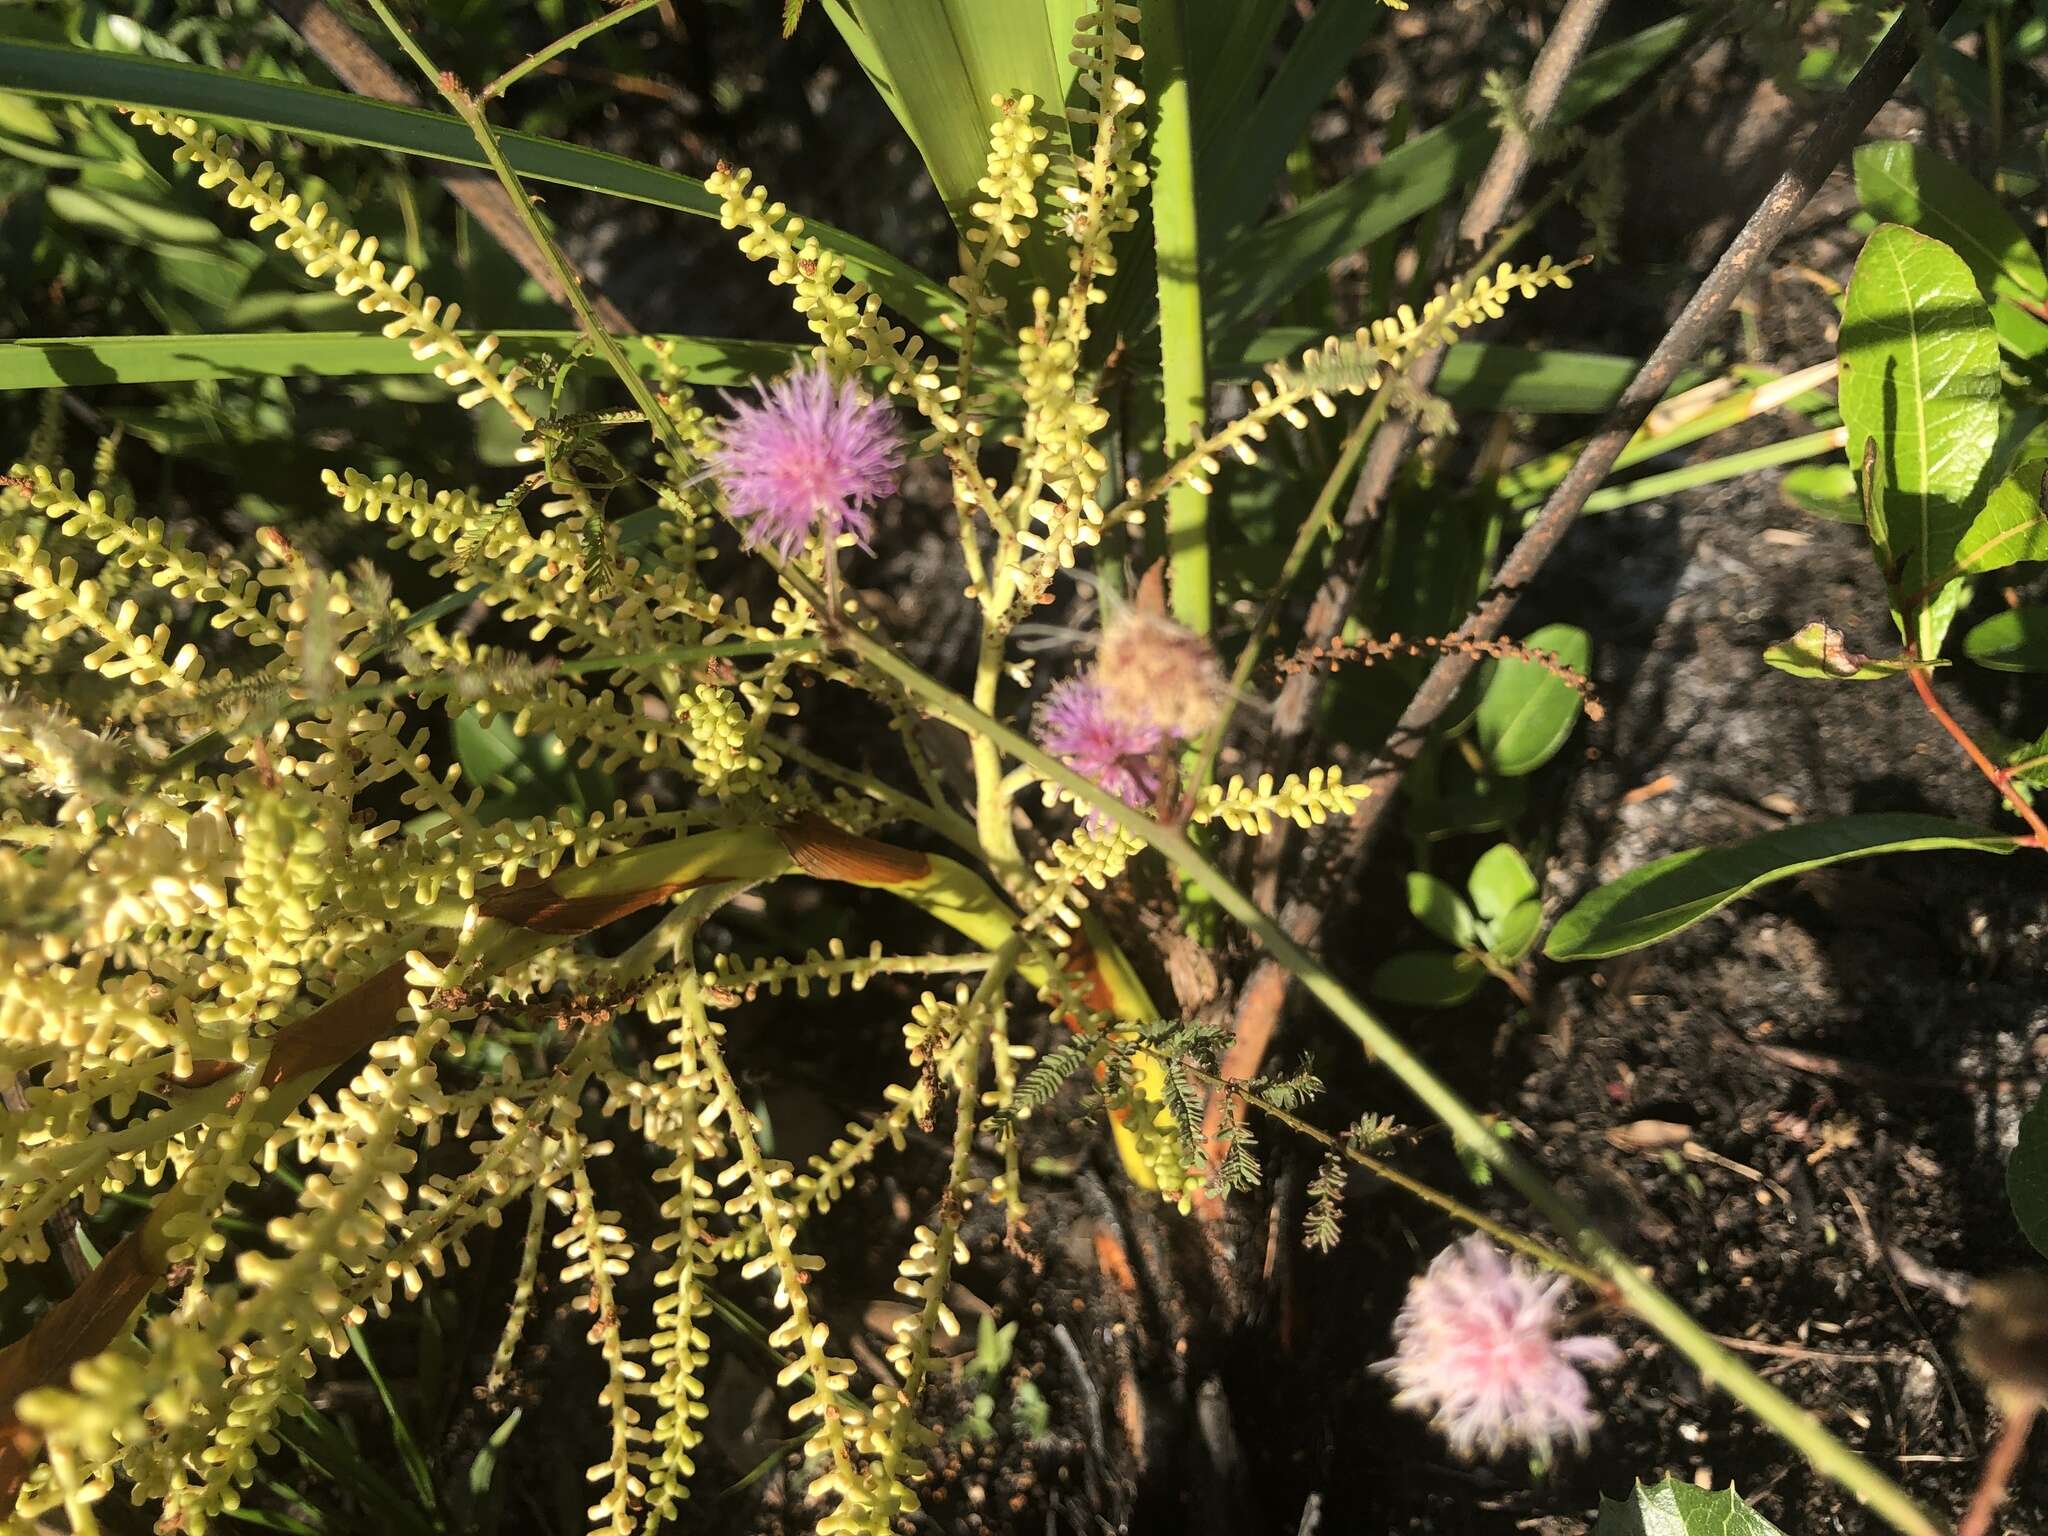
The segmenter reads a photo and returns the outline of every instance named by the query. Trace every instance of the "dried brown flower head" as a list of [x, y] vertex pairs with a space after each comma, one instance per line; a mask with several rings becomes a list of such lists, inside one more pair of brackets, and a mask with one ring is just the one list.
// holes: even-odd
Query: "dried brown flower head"
[[1227, 687], [1214, 651], [1205, 639], [1171, 618], [1134, 608], [1119, 614], [1106, 626], [1098, 647], [1095, 673], [1111, 707], [1167, 731], [1184, 741], [1198, 739], [1214, 724]]
[[2048, 1401], [2048, 1272], [2021, 1272], [1976, 1282], [1960, 1340], [1961, 1355], [1970, 1369], [1985, 1381], [1994, 1395], [2007, 1407], [2030, 1401], [2037, 1406]]

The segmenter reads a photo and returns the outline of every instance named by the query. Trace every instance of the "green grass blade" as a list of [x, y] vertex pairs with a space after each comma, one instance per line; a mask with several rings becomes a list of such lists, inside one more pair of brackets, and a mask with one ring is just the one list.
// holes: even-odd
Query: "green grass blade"
[[430, 1465], [358, 1326], [350, 1322], [345, 1328], [352, 1349], [364, 1367], [385, 1411], [389, 1429], [402, 1464], [421, 1506], [438, 1530], [441, 1524], [438, 1513], [438, 1503]]
[[1670, 471], [1609, 485], [1593, 493], [1584, 504], [1586, 514], [1612, 511], [1784, 465], [1839, 452], [1841, 445], [1840, 431], [1827, 429], [1745, 451], [1714, 457]]
[[[31, 339], [0, 342], [0, 392], [110, 384], [165, 383], [232, 378], [303, 377], [374, 377], [430, 374], [434, 361], [415, 358], [406, 340], [354, 332], [278, 332]], [[672, 335], [670, 356], [689, 383], [731, 387], [784, 372], [804, 356], [802, 348], [782, 344]], [[517, 358], [566, 354], [581, 339], [572, 330], [523, 330], [498, 332], [503, 352]], [[651, 368], [653, 359], [643, 338], [627, 338], [626, 351], [635, 362]]]
[[[1438, 205], [1482, 171], [1496, 139], [1488, 107], [1472, 107], [1406, 143], [1377, 163], [1314, 197], [1290, 213], [1237, 238], [1216, 256], [1211, 268], [1211, 336], [1224, 346], [1335, 261]], [[1691, 17], [1678, 17], [1646, 29], [1589, 57], [1563, 93], [1555, 119], [1561, 125], [1575, 121], [1619, 95], [1678, 47], [1695, 25]]]
[[[142, 105], [208, 119], [259, 125], [309, 138], [333, 140], [480, 168], [488, 164], [470, 130], [452, 115], [375, 101], [300, 83], [261, 79], [153, 58], [7, 39], [0, 41], [0, 90], [76, 102]], [[607, 153], [528, 134], [503, 132], [498, 135], [510, 165], [522, 176], [711, 218], [718, 216], [719, 203], [696, 179]], [[960, 303], [946, 289], [880, 248], [827, 224], [806, 222], [810, 233], [848, 260], [849, 273], [867, 283], [893, 308], [938, 340], [940, 316], [957, 312]]]
[[[1168, 460], [1178, 459], [1206, 434], [1207, 390], [1191, 80], [1185, 51], [1184, 0], [1151, 0], [1142, 16], [1145, 80], [1155, 110], [1151, 184], [1162, 352], [1164, 448]], [[1210, 631], [1212, 605], [1207, 490], [1184, 482], [1170, 492], [1166, 527], [1173, 616], [1199, 634]]]
[[[826, 0], [827, 13], [914, 145], [956, 225], [963, 233], [978, 224], [969, 207], [982, 196], [977, 184], [985, 173], [994, 96], [1033, 93], [1050, 119], [1058, 119], [1075, 73], [1066, 57], [1076, 5], [1001, 0]], [[1033, 239], [1019, 252], [1024, 266], [1014, 275], [998, 270], [1003, 288], [1027, 293], [1033, 285], [1061, 281], [1062, 258], [1047, 239]], [[1062, 122], [1056, 130], [1056, 141], [1070, 132]]]
[[1200, 184], [1205, 236], [1230, 235], [1256, 220], [1263, 211], [1292, 147], [1298, 143], [1311, 116], [1328, 97], [1355, 54], [1382, 22], [1388, 7], [1365, 0], [1324, 0], [1301, 30], [1282, 64], [1248, 116], [1241, 110], [1200, 116], [1202, 147], [1210, 168]]

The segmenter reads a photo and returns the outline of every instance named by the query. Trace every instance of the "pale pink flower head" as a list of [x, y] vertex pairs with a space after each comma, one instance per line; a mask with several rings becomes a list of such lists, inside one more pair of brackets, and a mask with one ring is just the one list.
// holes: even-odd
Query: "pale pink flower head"
[[[1163, 780], [1163, 755], [1173, 739], [1160, 725], [1114, 705], [1102, 684], [1092, 674], [1065, 679], [1050, 690], [1037, 713], [1036, 734], [1040, 745], [1063, 762], [1133, 808], [1146, 809], [1156, 802]], [[1096, 827], [1104, 819], [1091, 814], [1089, 824]]]
[[829, 540], [851, 533], [865, 550], [873, 528], [869, 509], [895, 492], [906, 452], [889, 406], [866, 398], [852, 380], [836, 380], [822, 366], [805, 365], [760, 389], [758, 402], [733, 401], [733, 414], [720, 426], [718, 447], [709, 454], [710, 467], [725, 493], [728, 514], [742, 525], [746, 545], [768, 543], [786, 560], [798, 553], [815, 531]]
[[1393, 1327], [1396, 1355], [1374, 1367], [1390, 1375], [1398, 1389], [1395, 1404], [1426, 1414], [1460, 1457], [1499, 1456], [1511, 1446], [1526, 1446], [1542, 1456], [1563, 1439], [1584, 1450], [1598, 1418], [1581, 1368], [1612, 1366], [1622, 1353], [1609, 1339], [1589, 1336], [1558, 1338], [1565, 1277], [1542, 1274], [1519, 1258], [1507, 1259], [1486, 1237], [1474, 1234], [1439, 1253], [1426, 1272], [1414, 1279]]

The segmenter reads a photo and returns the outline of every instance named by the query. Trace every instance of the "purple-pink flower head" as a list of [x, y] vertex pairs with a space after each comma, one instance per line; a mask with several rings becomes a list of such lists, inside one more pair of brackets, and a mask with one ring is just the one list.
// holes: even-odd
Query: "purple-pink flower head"
[[[1113, 705], [1103, 685], [1089, 674], [1066, 679], [1051, 688], [1039, 709], [1036, 722], [1037, 740], [1047, 751], [1130, 806], [1144, 810], [1156, 802], [1163, 780], [1162, 759], [1170, 737], [1161, 727]], [[1090, 815], [1091, 827], [1103, 819]]]
[[874, 525], [868, 509], [896, 491], [906, 449], [889, 406], [866, 398], [852, 380], [835, 380], [822, 366], [806, 365], [761, 388], [758, 401], [733, 401], [733, 414], [721, 425], [719, 446], [709, 455], [710, 465], [725, 494], [728, 514], [741, 524], [747, 546], [768, 542], [787, 560], [800, 551], [814, 531], [829, 541], [850, 532], [865, 550]]
[[1561, 1276], [1544, 1276], [1520, 1259], [1506, 1259], [1485, 1236], [1473, 1235], [1446, 1249], [1413, 1281], [1393, 1329], [1397, 1353], [1375, 1368], [1389, 1374], [1398, 1388], [1395, 1404], [1426, 1414], [1460, 1457], [1498, 1456], [1513, 1445], [1525, 1446], [1544, 1456], [1557, 1441], [1569, 1440], [1583, 1451], [1598, 1420], [1581, 1367], [1612, 1366], [1622, 1354], [1613, 1341], [1595, 1336], [1559, 1338], [1561, 1298], [1568, 1282]]

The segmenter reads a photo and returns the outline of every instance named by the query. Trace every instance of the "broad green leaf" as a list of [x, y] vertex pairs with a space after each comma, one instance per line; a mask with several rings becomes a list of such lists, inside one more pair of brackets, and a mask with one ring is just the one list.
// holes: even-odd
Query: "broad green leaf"
[[1461, 948], [1472, 944], [1478, 936], [1478, 923], [1471, 909], [1453, 887], [1441, 879], [1423, 872], [1410, 872], [1407, 878], [1407, 898], [1411, 912], [1433, 935]]
[[2017, 1143], [2007, 1165], [2006, 1182], [2010, 1202], [2021, 1229], [2039, 1252], [2048, 1257], [2048, 1094], [2042, 1094], [2021, 1121]]
[[[1437, 128], [1412, 139], [1374, 165], [1303, 202], [1298, 208], [1229, 242], [1216, 257], [1207, 278], [1215, 300], [1211, 321], [1212, 344], [1226, 352], [1261, 314], [1268, 313], [1339, 258], [1360, 249], [1441, 202], [1482, 171], [1496, 138], [1489, 107], [1477, 106], [1462, 111]], [[1678, 16], [1588, 56], [1564, 93], [1554, 119], [1561, 125], [1573, 122], [1621, 93], [1675, 49], [1692, 28], [1691, 19]]]
[[[977, 185], [986, 172], [990, 130], [998, 115], [993, 99], [1030, 92], [1057, 130], [1047, 148], [1056, 151], [1069, 131], [1060, 116], [1075, 74], [1069, 56], [1074, 22], [1084, 7], [1080, 0], [1003, 0], [825, 0], [826, 11], [916, 148], [954, 222], [963, 233], [979, 226], [969, 206], [982, 197]], [[1055, 251], [1047, 240], [1033, 240], [1022, 253], [1028, 281], [1053, 282]]]
[[1905, 657], [1875, 658], [1849, 648], [1841, 631], [1823, 621], [1813, 621], [1788, 639], [1766, 649], [1762, 659], [1774, 668], [1799, 677], [1832, 681], [1857, 680], [1878, 680], [1902, 674], [1910, 669], [1912, 663]]
[[2018, 673], [2048, 672], [2048, 607], [2024, 607], [2002, 611], [1974, 626], [1964, 638], [1964, 651], [1971, 661], [1990, 670]]
[[[1557, 753], [1568, 737], [1584, 704], [1577, 688], [1534, 660], [1506, 659], [1488, 663], [1475, 721], [1480, 750], [1493, 770], [1513, 778], [1533, 773]], [[1565, 664], [1583, 673], [1590, 660], [1590, 643], [1585, 631], [1573, 625], [1553, 624], [1529, 634], [1523, 643], [1531, 649], [1553, 653]]]
[[[261, 125], [309, 138], [330, 139], [481, 168], [488, 165], [468, 128], [456, 117], [292, 82], [246, 76], [137, 55], [0, 39], [0, 91], [84, 103], [143, 105], [201, 118]], [[503, 129], [497, 134], [509, 163], [523, 176], [715, 219], [720, 203], [695, 179], [630, 159]], [[848, 270], [938, 342], [945, 336], [940, 320], [959, 311], [960, 301], [946, 289], [875, 245], [825, 224], [806, 221], [808, 231], [848, 261]]]
[[1960, 823], [1918, 814], [1887, 813], [1851, 816], [1789, 827], [1736, 843], [1690, 849], [1647, 864], [1596, 890], [1557, 920], [1543, 951], [1557, 961], [1599, 959], [1627, 952], [1671, 936], [1739, 898], [1772, 883], [1830, 864], [1887, 853], [1949, 849], [2004, 854], [2012, 852], [2016, 840]]
[[454, 747], [465, 778], [491, 792], [479, 814], [487, 820], [518, 816], [548, 815], [566, 805], [582, 812], [593, 802], [610, 803], [610, 786], [606, 776], [595, 770], [578, 770], [562, 742], [551, 732], [519, 736], [508, 716], [498, 712], [486, 719], [473, 708], [456, 717], [453, 724]]
[[1871, 532], [1902, 631], [1928, 660], [1939, 653], [1941, 634], [1933, 603], [1981, 497], [1999, 429], [1997, 345], [1987, 310], [1967, 265], [1943, 243], [1894, 223], [1875, 230], [1861, 254], [1847, 294], [1839, 342], [1841, 410], [1848, 429], [1848, 463], [1861, 466], [1867, 443], [1876, 443], [1877, 497]]
[[2036, 459], [2022, 465], [1993, 489], [1983, 509], [1973, 519], [1958, 545], [1952, 575], [1974, 575], [2023, 562], [2048, 561], [2048, 460]]
[[1539, 894], [1538, 883], [1526, 860], [1512, 844], [1500, 843], [1488, 849], [1477, 861], [1468, 879], [1468, 890], [1479, 916], [1491, 923]]
[[1603, 1498], [1593, 1536], [1783, 1536], [1779, 1529], [1755, 1513], [1732, 1489], [1708, 1491], [1668, 1476], [1653, 1486], [1638, 1484], [1628, 1499], [1613, 1501]]
[[[372, 332], [287, 332], [237, 334], [64, 338], [0, 341], [0, 391], [122, 383], [161, 383], [220, 378], [431, 375], [433, 360], [416, 359], [405, 339], [388, 339]], [[801, 349], [784, 344], [673, 336], [670, 357], [690, 383], [736, 385], [784, 372], [802, 356]], [[509, 357], [562, 356], [578, 343], [578, 332], [559, 330], [498, 332], [503, 350]], [[652, 360], [643, 337], [625, 340], [628, 355], [652, 368]]]
[[1803, 464], [1788, 470], [1781, 480], [1781, 492], [1787, 502], [1803, 512], [1832, 521], [1861, 524], [1864, 518], [1854, 472], [1846, 464]]
[[2016, 356], [2027, 360], [2048, 356], [2048, 324], [2028, 309], [2048, 297], [2048, 274], [2028, 239], [1995, 197], [1957, 166], [1919, 146], [1900, 140], [1862, 146], [1855, 154], [1856, 185], [1865, 208], [1877, 219], [1908, 225], [1951, 245], [1970, 267], [1984, 293], [1997, 297], [1991, 316], [2002, 345]]
[[1413, 951], [1394, 955], [1376, 969], [1370, 980], [1370, 990], [1385, 1000], [1401, 1005], [1432, 1008], [1450, 1008], [1472, 997], [1488, 976], [1480, 962], [1470, 955], [1433, 951]]
[[1958, 166], [1922, 147], [1902, 140], [1861, 145], [1854, 153], [1855, 182], [1864, 207], [1878, 220], [1909, 226], [1946, 243], [1965, 261], [1983, 289], [2037, 301], [2048, 298], [2048, 274], [2026, 235], [1993, 196]]

